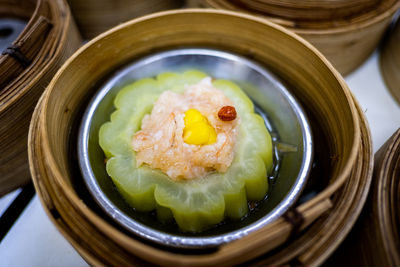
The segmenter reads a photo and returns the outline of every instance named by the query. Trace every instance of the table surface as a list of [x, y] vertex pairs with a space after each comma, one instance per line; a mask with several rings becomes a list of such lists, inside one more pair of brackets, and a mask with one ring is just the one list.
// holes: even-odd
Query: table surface
[[[0, 243], [0, 266], [88, 266], [87, 264], [59, 232], [46, 215], [37, 196], [34, 196], [19, 218], [14, 224], [8, 233]], [[351, 90], [355, 95], [363, 110], [366, 116], [370, 126], [373, 142], [373, 147], [375, 152], [400, 126], [400, 105], [394, 101], [383, 81], [379, 67], [379, 56], [376, 50], [367, 61], [359, 68], [354, 72], [345, 78]], [[9, 203], [14, 199], [18, 192], [14, 192], [0, 198], [0, 216]]]

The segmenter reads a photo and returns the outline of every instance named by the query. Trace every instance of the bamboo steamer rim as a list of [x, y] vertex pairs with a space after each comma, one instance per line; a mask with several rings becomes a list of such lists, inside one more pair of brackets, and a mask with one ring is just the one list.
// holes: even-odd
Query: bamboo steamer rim
[[[51, 212], [49, 207], [50, 203], [47, 203], [43, 195], [41, 188], [37, 179], [32, 179], [35, 189], [37, 192], [39, 200], [47, 216], [57, 228], [61, 233], [74, 248], [79, 248], [79, 254], [84, 258], [86, 262], [90, 262], [96, 266], [101, 266], [102, 264], [97, 258], [92, 256], [83, 249], [80, 244], [73, 239], [64, 228], [60, 227], [59, 222], [55, 218]], [[42, 95], [38, 101], [32, 116], [32, 123], [30, 124], [28, 138], [28, 143], [34, 143], [38, 141], [35, 137], [36, 129], [39, 125], [34, 123], [38, 118], [41, 111], [43, 99], [47, 93], [45, 91]], [[30, 164], [29, 165], [30, 171], [33, 176], [40, 176], [34, 167], [33, 161], [31, 156], [34, 152], [33, 146], [28, 146], [28, 151]]]
[[[26, 35], [26, 29], [27, 29], [29, 25], [33, 24], [36, 19], [37, 13], [38, 13], [42, 3], [44, 4], [48, 3], [49, 8], [52, 9], [49, 13], [54, 13], [54, 8], [53, 10], [54, 4], [53, 6], [54, 2], [50, 1], [40, 0], [28, 0], [28, 2], [32, 2], [35, 6], [35, 8], [31, 14], [27, 23], [23, 30], [19, 35], [17, 38], [17, 40], [21, 38], [25, 33]], [[25, 86], [21, 88], [23, 90], [15, 90], [11, 92], [12, 94], [11, 98], [8, 98], [7, 101], [3, 101], [0, 106], [0, 113], [9, 108], [9, 106], [13, 105], [16, 101], [25, 95], [28, 90], [29, 92], [30, 86]], [[24, 75], [26, 71], [30, 70], [30, 69], [34, 63], [33, 59], [32, 62], [30, 66], [29, 66], [20, 74], [17, 76]], [[3, 87], [0, 91], [0, 96], [5, 93], [4, 92]], [[15, 80], [16, 78], [12, 79]], [[13, 82], [12, 80], [11, 83]]]
[[[339, 71], [344, 75], [346, 75], [353, 71], [363, 63], [377, 46], [382, 36], [394, 13], [400, 6], [400, 0], [381, 0], [376, 9], [355, 15], [349, 20], [327, 20], [318, 22], [314, 21], [303, 21], [287, 20], [278, 16], [270, 16], [254, 11], [251, 13], [279, 24], [288, 28], [308, 40], [321, 50]], [[201, 0], [204, 4], [212, 7], [233, 10], [237, 10], [247, 13], [252, 11], [236, 6], [229, 1], [225, 0]]]
[[378, 15], [378, 16], [373, 17], [372, 19], [368, 19], [363, 21], [359, 21], [340, 28], [330, 28], [322, 30], [311, 30], [307, 31], [302, 29], [298, 30], [296, 28], [296, 33], [303, 34], [323, 34], [330, 33], [334, 34], [339, 33], [349, 32], [362, 28], [367, 28], [379, 23], [391, 16], [400, 8], [400, 2], [399, 0], [395, 0], [395, 1], [391, 7]]
[[[349, 236], [339, 250], [337, 259], [333, 260], [336, 265], [340, 265], [375, 266], [391, 266], [395, 267], [400, 265], [400, 216], [399, 208], [400, 192], [400, 127], [393, 134], [378, 150], [375, 154], [375, 167], [373, 171], [373, 177], [372, 186], [368, 198], [367, 203], [356, 225]], [[354, 246], [352, 240], [358, 240], [359, 246]], [[342, 259], [350, 258], [350, 264]]]
[[[50, 0], [51, 1], [45, 1], [48, 3], [52, 13], [57, 9], [60, 8], [60, 13], [64, 15], [65, 22], [61, 26], [60, 28], [64, 28], [61, 31], [62, 34], [59, 36], [58, 41], [53, 43], [53, 48], [49, 50], [54, 52], [50, 54], [55, 55], [60, 54], [63, 49], [59, 44], [64, 42], [61, 40], [66, 40], [68, 33], [68, 31], [64, 29], [69, 26], [71, 22], [72, 17], [70, 12], [65, 12], [69, 10], [68, 6], [66, 5], [64, 1], [57, 1], [57, 4]], [[3, 103], [5, 104], [0, 105], [0, 113], [8, 108], [15, 102], [19, 99], [23, 97], [30, 89], [34, 80], [30, 80], [29, 86], [23, 86], [18, 92], [14, 92], [12, 96]], [[53, 65], [57, 58], [53, 56], [41, 70], [36, 74], [35, 78], [43, 76]], [[32, 66], [25, 69], [26, 70], [19, 75], [25, 75], [26, 71], [30, 70]], [[37, 2], [43, 1], [45, 0], [37, 0]], [[54, 28], [59, 25], [53, 25]], [[32, 63], [33, 65], [35, 61], [33, 59]], [[34, 12], [38, 12], [36, 8]]]
[[278, 17], [270, 16], [263, 14], [256, 13], [249, 11], [251, 10], [240, 9], [241, 12], [247, 13], [251, 13], [268, 19], [280, 25], [284, 25], [285, 27], [290, 29], [298, 34], [316, 35], [327, 34], [339, 34], [353, 31], [362, 28], [367, 28], [373, 25], [381, 22], [396, 12], [396, 10], [400, 8], [400, 0], [395, 0], [392, 6], [378, 15], [368, 19], [367, 20], [357, 21], [353, 23], [349, 23], [348, 25], [339, 27], [331, 27], [319, 29], [305, 28], [299, 28], [291, 26], [294, 23], [290, 20]]
[[[354, 144], [350, 152], [349, 160], [343, 168], [342, 172], [333, 184], [332, 184], [314, 199], [305, 205], [311, 206], [319, 200], [329, 197], [343, 184], [350, 173], [352, 169], [351, 167], [356, 160], [360, 138], [360, 128], [355, 105], [352, 101], [352, 97], [350, 91], [341, 77], [325, 58], [313, 47], [298, 36], [283, 28], [267, 21], [253, 16], [230, 11], [224, 11], [197, 9], [187, 9], [189, 10], [167, 11], [158, 13], [139, 18], [123, 24], [102, 34], [91, 41], [81, 48], [62, 66], [53, 79], [48, 88], [53, 88], [56, 81], [71, 62], [81, 54], [88, 47], [94, 45], [97, 41], [122, 28], [141, 21], [154, 18], [160, 16], [165, 16], [186, 13], [203, 13], [218, 14], [230, 16], [237, 16], [246, 19], [254, 20], [259, 23], [264, 24], [284, 32], [299, 42], [305, 47], [313, 52], [329, 69], [342, 87], [352, 112], [352, 116], [355, 129], [354, 136]], [[61, 177], [61, 172], [56, 163], [52, 151], [48, 150], [49, 144], [49, 139], [46, 121], [46, 110], [43, 110], [39, 115], [40, 124], [43, 128], [43, 146], [47, 149], [43, 150], [46, 155], [47, 166], [53, 174], [58, 183], [65, 189], [66, 196], [74, 203], [78, 209], [89, 215], [93, 218], [93, 222], [102, 226], [105, 231], [126, 246], [131, 246], [130, 239], [114, 228], [109, 225], [82, 202], [71, 188], [66, 183]], [[43, 106], [47, 105], [51, 91], [52, 90], [48, 89], [43, 97]], [[141, 248], [145, 248], [145, 244], [140, 244]], [[138, 246], [133, 247], [137, 250]], [[145, 253], [144, 249], [142, 252]]]
[[[318, 1], [312, 0], [302, 0], [304, 1], [290, 0], [233, 0], [238, 4], [250, 10], [254, 10], [266, 14], [271, 14], [274, 16], [290, 18], [296, 18], [300, 20], [327, 20], [327, 16], [331, 19], [342, 19], [353, 13], [362, 12], [376, 6], [379, 0], [322, 0]], [[285, 9], [287, 13], [285, 15]]]
[[[355, 106], [352, 100], [352, 96], [348, 87], [341, 76], [317, 49], [300, 37], [292, 32], [280, 26], [255, 16], [231, 11], [208, 9], [187, 9], [185, 10], [179, 10], [165, 11], [148, 15], [122, 24], [101, 34], [83, 46], [67, 60], [55, 75], [48, 88], [52, 88], [56, 82], [58, 78], [73, 60], [79, 56], [86, 48], [92, 46], [99, 40], [114, 32], [127, 26], [142, 21], [154, 18], [160, 16], [165, 16], [184, 13], [203, 13], [218, 14], [242, 17], [242, 18], [254, 20], [258, 22], [278, 29], [295, 39], [308, 49], [313, 51], [328, 67], [345, 90], [344, 91], [347, 99], [353, 112], [353, 118], [355, 129], [360, 129], [358, 118], [354, 114], [357, 114]], [[360, 131], [356, 130], [354, 137], [354, 145], [350, 154], [349, 160], [342, 173], [337, 179], [338, 182], [330, 185], [332, 191], [336, 191], [342, 184], [351, 171], [351, 167], [354, 163], [356, 159], [358, 150], [358, 145], [360, 138]], [[49, 147], [49, 139], [47, 135], [47, 126], [45, 122], [46, 115], [46, 109], [40, 115], [40, 121], [43, 126], [43, 128], [45, 147]], [[51, 151], [47, 151], [49, 164], [48, 165], [57, 176], [61, 176], [60, 170], [55, 168], [57, 165]], [[329, 197], [331, 193], [324, 189], [324, 194], [320, 193], [318, 198], [314, 200], [309, 205], [313, 204], [321, 199]], [[67, 192], [73, 200], [79, 203], [81, 203], [72, 190]], [[43, 105], [46, 106], [48, 102], [50, 93], [48, 89], [46, 95], [43, 100]], [[60, 182], [65, 183], [62, 179]]]
[[20, 18], [17, 13], [30, 11], [26, 18], [27, 23], [22, 31], [12, 43], [28, 51], [22, 50], [28, 55], [31, 62], [27, 67], [21, 70], [13, 66], [19, 66], [12, 57], [4, 55], [1, 61], [4, 72], [8, 74], [13, 73], [15, 76], [2, 81], [3, 86], [0, 90], [0, 115], [1, 121], [0, 134], [3, 138], [0, 147], [1, 158], [0, 163], [0, 196], [8, 193], [29, 182], [31, 178], [29, 173], [28, 158], [26, 146], [29, 124], [33, 110], [41, 94], [50, 81], [57, 69], [75, 50], [82, 42], [76, 29], [67, 5], [65, 1], [39, 0], [20, 0], [21, 5], [7, 13], [7, 11], [16, 5], [10, 0], [0, 2], [0, 8], [3, 15], [9, 13], [11, 18]]
[[[358, 149], [358, 145], [360, 141], [360, 125], [358, 117], [354, 114], [357, 114], [357, 110], [353, 102], [351, 93], [349, 88], [342, 77], [326, 58], [315, 48], [312, 45], [296, 34], [288, 30], [281, 26], [253, 15], [245, 14], [233, 11], [209, 9], [187, 9], [183, 10], [176, 10], [164, 11], [144, 16], [119, 25], [101, 34], [90, 41], [75, 52], [63, 65], [58, 71], [47, 88], [53, 88], [55, 83], [67, 67], [72, 62], [89, 47], [93, 45], [98, 41], [112, 33], [116, 32], [125, 27], [142, 21], [147, 20], [161, 16], [166, 16], [175, 14], [190, 13], [201, 13], [218, 14], [231, 16], [235, 16], [255, 21], [277, 29], [287, 34], [317, 55], [325, 64], [339, 82], [343, 88], [353, 116], [353, 120], [355, 127], [354, 144], [351, 151], [348, 163], [345, 167], [335, 183], [332, 184], [311, 201], [304, 204], [308, 207], [323, 199], [328, 197], [341, 186], [351, 171], [351, 167], [356, 160]], [[47, 114], [45, 109], [40, 115], [40, 121], [43, 127], [45, 147], [49, 147], [49, 138], [47, 135], [48, 132], [45, 118], [46, 119]], [[62, 176], [60, 170], [55, 168], [57, 164], [51, 151], [48, 151], [48, 156], [49, 166], [58, 177]], [[49, 96], [51, 91], [47, 89], [47, 93], [43, 100], [43, 105], [46, 106], [49, 100]], [[79, 200], [72, 190], [68, 192], [77, 203]]]
[[[386, 149], [379, 152], [378, 161], [381, 161], [378, 164], [379, 169], [376, 170], [377, 182], [377, 187], [374, 191], [374, 202], [373, 211], [378, 218], [375, 220], [378, 227], [375, 231], [379, 232], [380, 240], [385, 249], [386, 256], [389, 260], [390, 264], [400, 263], [400, 253], [398, 250], [396, 256], [395, 252], [399, 247], [400, 236], [394, 235], [396, 225], [393, 224], [392, 217], [397, 215], [395, 214], [391, 214], [391, 207], [397, 203], [393, 203], [393, 192], [390, 190], [391, 180], [396, 172], [396, 168], [399, 168], [400, 166], [395, 166], [393, 169], [392, 165], [399, 164], [400, 158], [400, 129], [398, 129], [381, 148]], [[396, 199], [400, 199], [398, 195]], [[398, 229], [400, 228], [397, 224]]]
[[370, 155], [369, 159], [362, 158], [361, 162], [368, 161], [368, 168], [364, 170], [367, 174], [364, 190], [362, 190], [361, 194], [355, 203], [354, 201], [352, 205], [356, 207], [351, 211], [351, 215], [350, 220], [347, 220], [342, 228], [342, 232], [338, 233], [338, 235], [332, 241], [329, 247], [325, 252], [325, 257], [320, 257], [312, 262], [313, 265], [321, 265], [326, 258], [333, 253], [336, 248], [341, 244], [353, 227], [362, 211], [368, 196], [372, 182], [373, 171], [374, 167], [374, 159], [372, 143], [370, 128], [368, 122], [361, 109], [361, 107], [353, 93], [353, 100], [356, 104], [358, 110], [361, 123], [360, 122], [360, 127], [362, 127], [363, 134], [359, 137], [363, 140], [360, 144], [363, 150], [367, 151], [366, 155]]

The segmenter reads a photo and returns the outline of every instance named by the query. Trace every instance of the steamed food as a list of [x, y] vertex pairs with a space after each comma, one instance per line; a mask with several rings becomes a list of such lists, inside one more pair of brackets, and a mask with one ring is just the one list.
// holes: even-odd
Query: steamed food
[[145, 115], [142, 121], [141, 130], [134, 134], [132, 144], [133, 149], [136, 153], [136, 161], [137, 167], [146, 164], [154, 169], [159, 169], [174, 180], [185, 179], [194, 179], [204, 177], [211, 171], [225, 172], [232, 162], [234, 154], [233, 150], [238, 130], [239, 117], [232, 121], [222, 121], [218, 116], [217, 112], [222, 107], [233, 104], [221, 91], [213, 87], [210, 77], [208, 77], [193, 85], [187, 86], [182, 94], [167, 90], [162, 93], [154, 104], [151, 114]]
[[102, 125], [99, 135], [99, 142], [107, 158], [107, 171], [123, 198], [134, 208], [139, 211], [150, 211], [155, 210], [160, 221], [175, 220], [180, 229], [184, 231], [199, 232], [221, 222], [224, 218], [239, 219], [248, 213], [248, 201], [262, 200], [267, 193], [268, 187], [267, 175], [272, 168], [272, 141], [262, 118], [254, 112], [253, 103], [239, 87], [230, 81], [222, 80], [213, 80], [204, 73], [193, 70], [180, 73], [163, 73], [154, 78], [141, 79], [123, 88], [116, 97], [114, 102], [116, 110], [112, 114], [109, 122]]

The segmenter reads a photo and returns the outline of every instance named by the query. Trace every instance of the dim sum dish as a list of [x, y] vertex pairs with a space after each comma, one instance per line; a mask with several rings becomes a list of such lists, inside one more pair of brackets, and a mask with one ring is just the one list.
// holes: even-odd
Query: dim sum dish
[[[60, 232], [90, 265], [131, 266], [278, 266], [296, 263], [307, 266], [321, 265], [344, 239], [357, 219], [367, 196], [372, 176], [373, 156], [370, 134], [363, 112], [341, 76], [314, 47], [293, 33], [264, 19], [240, 13], [221, 10], [183, 9], [153, 14], [124, 23], [100, 35], [83, 46], [62, 66], [45, 91], [33, 114], [28, 142], [30, 169], [37, 193], [48, 216]], [[263, 187], [238, 190], [242, 183], [256, 172], [261, 178]], [[215, 185], [226, 185], [227, 173], [237, 178], [224, 196], [220, 187], [212, 186], [214, 176]], [[226, 146], [219, 146], [219, 140], [227, 141]], [[208, 212], [200, 212], [200, 207], [208, 208]], [[146, 176], [146, 183], [136, 183]], [[253, 130], [241, 129], [245, 124]], [[194, 201], [190, 208], [185, 201]], [[196, 92], [204, 92], [195, 98]], [[238, 166], [245, 167], [232, 172]]]
[[[139, 214], [155, 221], [159, 229], [172, 228], [175, 235], [189, 235], [174, 245], [179, 246], [189, 246], [212, 245], [216, 242], [223, 242], [224, 238], [215, 237], [210, 241], [198, 240], [202, 233], [218, 232], [220, 228], [229, 228], [236, 224], [248, 224], [251, 230], [253, 217], [259, 217], [265, 223], [272, 220], [274, 207], [264, 204], [275, 194], [273, 184], [278, 179], [284, 179], [288, 182], [300, 181], [291, 185], [288, 192], [279, 195], [289, 197], [281, 208], [280, 213], [292, 204], [305, 182], [312, 158], [311, 133], [303, 111], [275, 77], [256, 64], [243, 58], [225, 52], [206, 49], [183, 49], [163, 52], [141, 60], [126, 68], [102, 88], [92, 101], [82, 123], [78, 147], [82, 172], [89, 189], [102, 207], [113, 212], [119, 209], [105, 193], [93, 168], [102, 169], [103, 179], [112, 181], [107, 183], [124, 203], [126, 212], [120, 211], [125, 220], [112, 216], [129, 229], [136, 229], [137, 224], [144, 227], [143, 221], [135, 219]], [[282, 140], [274, 122], [275, 114], [285, 112], [290, 126], [299, 130], [296, 140]], [[292, 178], [279, 177], [280, 158], [285, 158], [285, 154], [297, 154], [298, 163], [293, 164]], [[265, 96], [269, 99], [266, 103], [259, 95], [260, 104], [254, 103], [245, 92], [258, 94], [264, 90], [275, 97]], [[229, 73], [241, 72], [249, 76], [233, 81], [220, 77], [218, 73]], [[142, 68], [152, 70], [155, 75], [133, 80], [132, 73], [139, 73]], [[165, 62], [174, 62], [173, 71], [166, 71]], [[90, 153], [95, 147], [100, 158], [97, 162]], [[103, 101], [108, 103], [103, 105], [113, 108], [101, 113]], [[264, 84], [253, 84], [258, 79], [264, 79]], [[254, 207], [269, 206], [261, 212]], [[89, 142], [89, 138], [98, 139], [98, 143]], [[261, 107], [270, 105], [275, 102], [266, 111]], [[132, 230], [141, 236], [142, 230]], [[274, 101], [274, 97], [281, 100], [284, 104]], [[298, 188], [290, 193], [291, 186]], [[244, 91], [235, 81], [243, 85]]]

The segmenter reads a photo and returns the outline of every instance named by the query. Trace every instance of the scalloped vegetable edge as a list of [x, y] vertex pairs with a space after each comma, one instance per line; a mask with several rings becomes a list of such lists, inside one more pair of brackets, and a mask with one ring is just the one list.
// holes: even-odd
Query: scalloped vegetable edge
[[[201, 180], [174, 182], [167, 175], [158, 170], [153, 170], [146, 166], [136, 167], [134, 158], [135, 154], [130, 145], [133, 134], [140, 129], [141, 121], [145, 114], [150, 113], [154, 102], [163, 91], [170, 90], [180, 93], [184, 90], [186, 84], [195, 84], [208, 75], [204, 73], [193, 69], [182, 73], [161, 73], [155, 79], [151, 78], [141, 79], [123, 88], [117, 95], [114, 102], [116, 109], [110, 116], [110, 121], [101, 126], [99, 134], [99, 143], [107, 158], [107, 171], [120, 193], [127, 202], [138, 211], [150, 211], [156, 209], [159, 221], [168, 221], [174, 218], [182, 231], [198, 232], [220, 222], [226, 217], [238, 219], [244, 216], [248, 211], [247, 200], [260, 200], [264, 198], [268, 189], [267, 173], [272, 169], [272, 140], [260, 115], [254, 113], [254, 107], [252, 102], [242, 90], [235, 83], [225, 80], [213, 80], [213, 85], [224, 93], [235, 104], [235, 108], [242, 118], [233, 162], [224, 174], [213, 173]], [[253, 135], [257, 135], [258, 140], [248, 139]], [[242, 158], [244, 154], [250, 156]], [[218, 187], [223, 185], [223, 190]]]

